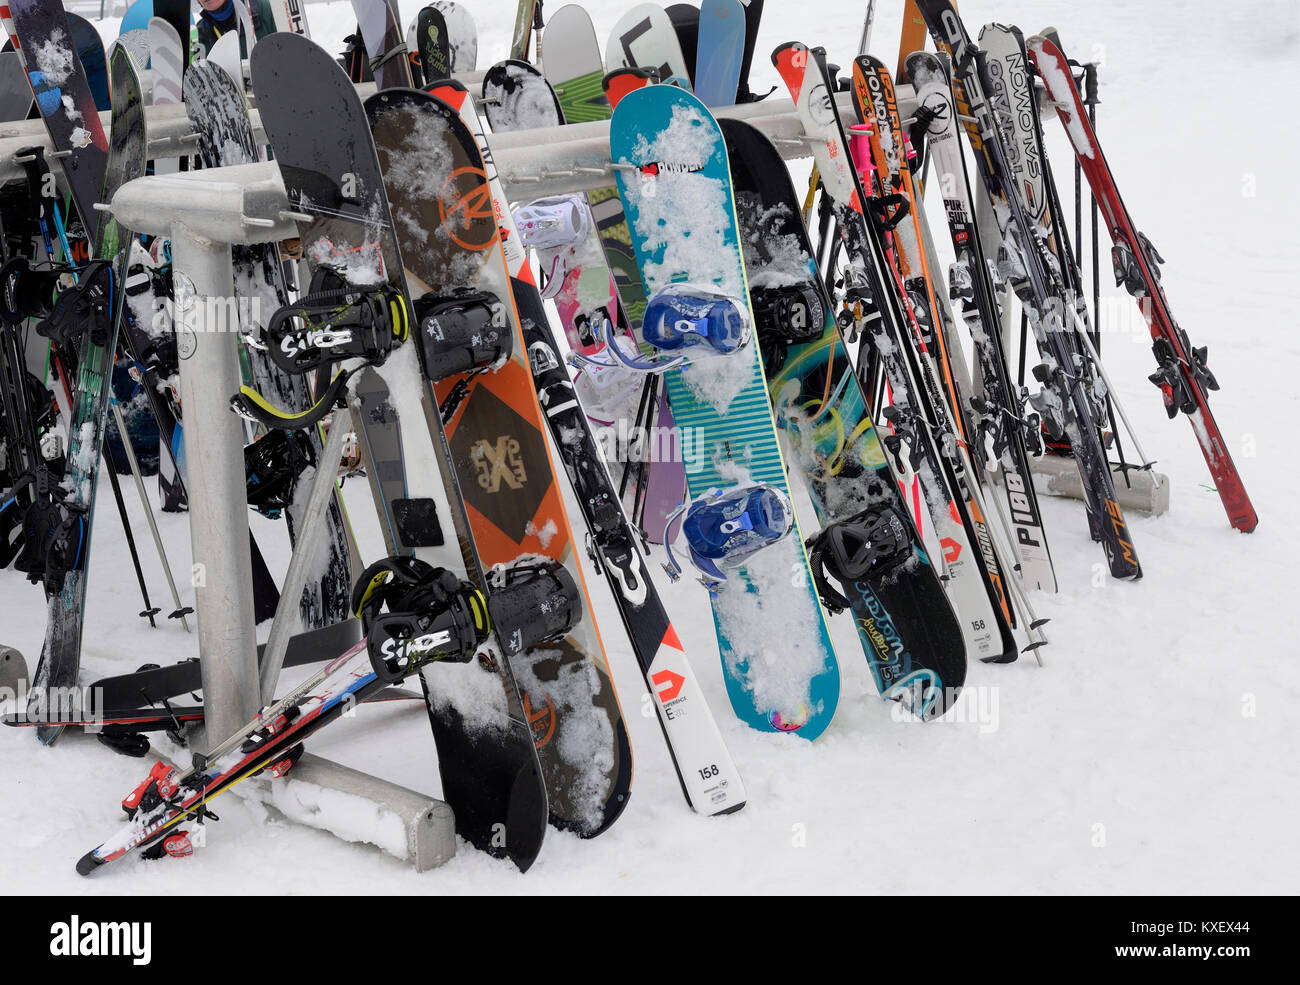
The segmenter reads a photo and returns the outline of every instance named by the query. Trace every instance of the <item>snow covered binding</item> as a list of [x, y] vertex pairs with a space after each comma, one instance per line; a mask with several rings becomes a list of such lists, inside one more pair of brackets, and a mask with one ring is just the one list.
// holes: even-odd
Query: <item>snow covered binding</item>
[[813, 284], [804, 282], [786, 285], [765, 287], [750, 287], [751, 302], [758, 336], [765, 360], [765, 371], [769, 374], [779, 370], [784, 364], [789, 346], [813, 342], [820, 338], [825, 327], [826, 310], [821, 294]]
[[[786, 537], [793, 527], [794, 515], [790, 501], [782, 491], [765, 482], [726, 490], [713, 489], [703, 497], [678, 509], [669, 519], [669, 532], [675, 519], [680, 516], [680, 533], [687, 542], [690, 561], [699, 572], [701, 583], [716, 594], [728, 580], [723, 568], [740, 566], [752, 555]], [[663, 568], [675, 583], [684, 571], [672, 551], [672, 537], [664, 541], [669, 559]]]
[[247, 499], [250, 507], [269, 519], [279, 519], [285, 510], [292, 507], [294, 490], [300, 474], [313, 460], [309, 437], [306, 432], [278, 429], [269, 431], [243, 449], [247, 479]]

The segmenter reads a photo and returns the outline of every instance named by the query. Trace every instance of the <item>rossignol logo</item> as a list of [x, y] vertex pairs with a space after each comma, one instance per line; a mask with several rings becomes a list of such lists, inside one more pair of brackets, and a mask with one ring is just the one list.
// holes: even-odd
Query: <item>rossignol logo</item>
[[543, 694], [541, 707], [534, 707], [532, 695], [524, 694], [522, 703], [525, 718], [531, 730], [535, 748], [541, 749], [547, 745], [553, 737], [556, 725], [556, 709], [550, 697]]
[[417, 659], [442, 650], [450, 641], [450, 632], [441, 631], [407, 639], [389, 639], [384, 641], [380, 648], [385, 658], [408, 660]]
[[51, 939], [49, 949], [51, 955], [57, 957], [130, 957], [134, 966], [150, 965], [151, 953], [152, 924], [148, 922], [127, 922], [89, 921], [82, 923], [78, 915], [74, 913], [67, 922], [56, 922], [50, 926]]
[[519, 440], [509, 435], [502, 435], [493, 442], [487, 439], [481, 439], [475, 445], [471, 454], [477, 473], [477, 484], [488, 493], [497, 493], [503, 485], [512, 490], [520, 490], [527, 481], [527, 475], [521, 455]]

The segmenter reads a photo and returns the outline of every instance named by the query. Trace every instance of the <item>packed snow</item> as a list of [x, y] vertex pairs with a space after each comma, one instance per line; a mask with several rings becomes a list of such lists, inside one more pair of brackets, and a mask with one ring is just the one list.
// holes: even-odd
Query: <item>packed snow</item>
[[[1293, 651], [1300, 625], [1289, 579], [1299, 543], [1293, 518], [1295, 383], [1300, 347], [1286, 323], [1300, 251], [1296, 237], [1300, 138], [1277, 126], [1275, 101], [1244, 98], [1238, 86], [1204, 84], [1203, 65], [1187, 53], [1211, 51], [1228, 66], [1249, 66], [1254, 91], [1290, 91], [1300, 64], [1300, 32], [1292, 2], [1264, 0], [1234, 5], [1190, 0], [1170, 19], [1168, 5], [1052, 0], [966, 0], [960, 9], [972, 33], [988, 20], [1019, 24], [1028, 36], [1050, 22], [1060, 30], [1067, 55], [1102, 60], [1097, 133], [1131, 212], [1167, 258], [1162, 277], [1173, 310], [1196, 345], [1207, 345], [1221, 388], [1211, 403], [1262, 519], [1249, 537], [1230, 529], [1188, 422], [1168, 419], [1153, 386], [1149, 334], [1132, 299], [1113, 288], [1102, 229], [1103, 354], [1119, 396], [1172, 487], [1172, 510], [1162, 517], [1127, 516], [1147, 576], [1133, 585], [1109, 580], [1076, 500], [1042, 497], [1060, 594], [1030, 593], [1051, 639], [1041, 669], [1028, 657], [1008, 666], [971, 662], [965, 695], [942, 720], [917, 724], [881, 701], [847, 616], [829, 620], [844, 681], [836, 720], [817, 743], [746, 729], [728, 710], [707, 595], [693, 580], [658, 585], [749, 793], [743, 812], [709, 820], [686, 808], [641, 676], [602, 577], [583, 561], [636, 761], [630, 805], [612, 829], [592, 841], [552, 830], [529, 874], [461, 845], [447, 866], [420, 874], [382, 851], [278, 818], [230, 793], [193, 858], [149, 863], [133, 857], [85, 880], [73, 873], [75, 859], [121, 827], [120, 799], [141, 781], [150, 762], [123, 757], [76, 733], [45, 749], [24, 729], [0, 729], [0, 768], [11, 789], [0, 808], [0, 869], [11, 892], [264, 895], [267, 891], [387, 894], [732, 892], [759, 893], [1290, 893], [1300, 858], [1291, 829], [1300, 804], [1300, 741], [1294, 720], [1300, 680]], [[197, 655], [197, 643], [173, 621], [144, 622], [111, 497], [103, 496], [91, 562], [82, 679]], [[435, 753], [421, 702], [362, 707], [312, 740], [310, 751], [432, 795], [440, 791]], [[752, 69], [755, 92], [779, 83], [767, 53], [787, 39], [827, 45], [834, 60], [847, 65], [863, 19], [860, 0], [768, 1]], [[0, 636], [35, 666], [47, 622], [39, 590], [8, 569], [0, 572]], [[483, 66], [506, 55], [515, 6], [507, 0], [479, 0], [474, 7]], [[364, 479], [343, 486], [364, 559], [382, 554], [382, 538]], [[350, 3], [309, 4], [312, 33], [334, 52], [356, 24]], [[191, 565], [187, 517], [164, 513], [157, 518], [178, 576]], [[892, 68], [902, 2], [878, 2], [873, 48]], [[284, 527], [252, 513], [249, 519], [278, 577], [290, 557]], [[1048, 147], [1069, 211], [1071, 165], [1065, 132], [1047, 118]], [[601, 43], [629, 4], [624, 0], [589, 0]], [[142, 561], [156, 595], [164, 583], [146, 542]], [[146, 521], [130, 492], [126, 504], [138, 535]], [[795, 186], [802, 191], [811, 161], [792, 162]], [[448, 666], [431, 670], [468, 682], [472, 668]], [[927, 203], [932, 229], [941, 230], [942, 202]], [[419, 0], [403, 0], [403, 24], [416, 14]], [[788, 106], [783, 85], [768, 102]]]

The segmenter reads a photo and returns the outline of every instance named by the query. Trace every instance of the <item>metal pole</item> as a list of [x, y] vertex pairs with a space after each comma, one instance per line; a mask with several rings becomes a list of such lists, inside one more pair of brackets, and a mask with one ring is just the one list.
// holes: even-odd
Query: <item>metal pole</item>
[[335, 411], [326, 443], [318, 459], [307, 502], [298, 526], [297, 541], [281, 591], [281, 596], [263, 655], [260, 672], [260, 693], [263, 704], [272, 703], [290, 637], [299, 619], [299, 605], [318, 547], [318, 541], [326, 509], [336, 490], [336, 463], [340, 461], [345, 437], [351, 427], [351, 416], [346, 407]]
[[168, 618], [179, 618], [182, 626], [187, 633], [190, 631], [186, 617], [187, 609], [182, 606], [164, 546], [157, 527], [151, 502], [148, 497], [142, 478], [140, 467], [127, 433], [124, 418], [116, 400], [111, 400], [110, 404], [126, 453], [131, 471], [172, 597], [174, 610]]
[[[152, 628], [157, 628], [154, 617], [160, 610], [152, 606], [147, 587], [142, 571], [137, 548], [122, 495], [119, 480], [111, 460], [107, 446], [103, 447], [102, 466], [107, 473], [116, 504], [123, 526], [124, 533], [145, 608], [140, 614], [148, 619]], [[129, 448], [130, 440], [115, 400], [109, 399], [116, 416], [119, 433], [124, 445]]]
[[237, 346], [237, 321], [228, 302], [234, 297], [230, 249], [175, 223], [169, 235], [172, 242], [181, 398], [187, 420], [203, 423], [186, 429], [188, 493], [202, 686], [204, 691], [206, 743], [211, 748], [239, 730], [258, 711], [258, 674], [253, 600], [250, 580], [251, 556], [248, 538], [233, 533], [245, 529], [248, 509], [241, 420], [230, 411], [229, 398], [240, 386]]

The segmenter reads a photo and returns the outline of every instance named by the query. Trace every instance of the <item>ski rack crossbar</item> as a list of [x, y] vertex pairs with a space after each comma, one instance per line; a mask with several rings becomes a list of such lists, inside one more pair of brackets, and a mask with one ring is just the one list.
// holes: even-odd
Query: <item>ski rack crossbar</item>
[[[595, 190], [613, 184], [614, 167], [609, 154], [609, 120], [549, 128], [492, 134], [489, 143], [507, 193], [517, 192], [520, 199]], [[786, 160], [811, 156], [805, 133], [789, 100], [773, 97], [758, 103], [714, 108], [716, 117], [742, 119], [766, 134]], [[156, 160], [193, 155], [192, 129], [182, 104], [146, 107], [150, 141], [149, 156]], [[54, 155], [42, 120], [0, 124], [0, 182], [26, 177], [16, 152], [33, 145], [45, 147], [47, 159]], [[835, 96], [841, 112], [849, 119], [854, 112], [851, 93], [839, 93]], [[266, 143], [256, 108], [250, 111], [257, 142]], [[358, 93], [364, 99], [375, 91], [373, 83], [359, 84]], [[900, 85], [900, 97], [911, 94], [909, 87]], [[101, 114], [107, 128], [108, 114]]]

